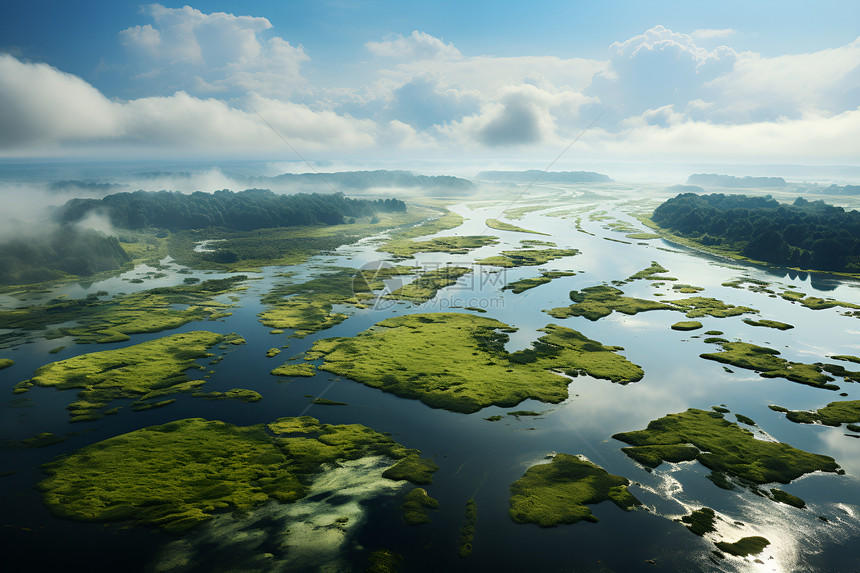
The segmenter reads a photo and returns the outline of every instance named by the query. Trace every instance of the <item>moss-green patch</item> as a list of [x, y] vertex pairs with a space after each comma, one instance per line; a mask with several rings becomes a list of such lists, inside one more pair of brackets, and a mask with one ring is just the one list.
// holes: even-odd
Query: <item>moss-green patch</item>
[[660, 235], [652, 233], [643, 232], [641, 233], [631, 233], [624, 235], [628, 238], [638, 240], [647, 240], [656, 239], [660, 238]]
[[0, 360], [0, 370], [10, 367], [14, 365], [14, 361], [11, 359], [3, 358], [1, 359]]
[[383, 477], [397, 481], [401, 481], [406, 480], [417, 485], [424, 485], [432, 483], [433, 475], [438, 469], [438, 466], [431, 460], [419, 457], [417, 451], [412, 451], [414, 452], [404, 456], [395, 465], [383, 472]]
[[686, 284], [672, 284], [672, 289], [681, 293], [686, 294], [691, 294], [703, 291], [705, 288]]
[[189, 380], [184, 371], [196, 366], [194, 360], [208, 356], [207, 349], [223, 340], [223, 335], [205, 331], [194, 331], [161, 338], [124, 348], [85, 354], [45, 365], [36, 370], [32, 378], [15, 386], [18, 392], [24, 391], [34, 385], [57, 388], [61, 390], [80, 389], [79, 400], [68, 406], [73, 421], [83, 421], [99, 415], [110, 401], [123, 398], [147, 401], [168, 395], [185, 392], [193, 392], [203, 385], [204, 380]]
[[271, 358], [276, 356], [282, 351], [278, 348], [273, 347], [273, 348], [268, 349], [266, 352], [266, 356]]
[[714, 510], [710, 508], [704, 507], [693, 511], [688, 515], [681, 517], [681, 522], [685, 524], [691, 532], [698, 536], [702, 536], [706, 533], [716, 531], [715, 524], [716, 519]]
[[544, 311], [552, 317], [561, 319], [573, 316], [581, 316], [593, 321], [609, 315], [614, 311], [630, 315], [653, 310], [674, 310], [673, 306], [660, 302], [623, 296], [623, 291], [616, 288], [604, 285], [583, 288], [581, 291], [571, 291], [569, 297], [574, 302], [570, 306], [554, 308]]
[[286, 363], [274, 369], [270, 373], [277, 376], [292, 376], [309, 377], [314, 376], [316, 372], [316, 368], [313, 364], [307, 363], [292, 364]]
[[855, 363], [860, 364], [860, 357], [849, 355], [834, 355], [829, 358], [836, 360], [847, 361]]
[[743, 319], [743, 322], [751, 326], [763, 327], [772, 328], [780, 330], [787, 330], [795, 327], [793, 325], [777, 321], [766, 319], [757, 320], [747, 319]]
[[672, 277], [660, 276], [660, 274], [670, 272], [655, 261], [652, 261], [649, 267], [631, 275], [627, 280], [630, 281], [642, 279], [654, 281], [675, 281], [678, 279]]
[[375, 298], [373, 291], [383, 289], [385, 285], [384, 280], [392, 277], [413, 274], [416, 269], [412, 267], [400, 266], [389, 266], [376, 269], [360, 269], [342, 268], [298, 284], [287, 283], [275, 286], [260, 300], [271, 307], [259, 314], [261, 323], [276, 330], [293, 329], [292, 337], [300, 338], [336, 325], [349, 318], [346, 314], [333, 312], [333, 305], [350, 305], [360, 308], [365, 308], [364, 301]]
[[325, 398], [316, 398], [310, 403], [317, 405], [325, 405], [334, 406], [349, 405], [345, 402], [336, 401]]
[[557, 247], [557, 243], [543, 240], [527, 239], [525, 240], [521, 240], [520, 243], [524, 248], [529, 248], [537, 246], [552, 247]]
[[[727, 339], [719, 337], [706, 337], [703, 341], [706, 343], [721, 343], [730, 342]], [[727, 369], [726, 371], [731, 372], [731, 371]]]
[[487, 227], [499, 230], [518, 232], [527, 233], [550, 236], [550, 234], [526, 229], [509, 223], [503, 222], [493, 218], [491, 218], [484, 221]]
[[724, 334], [722, 331], [714, 330], [710, 330], [703, 333], [709, 336], [720, 336]]
[[715, 543], [718, 549], [732, 555], [743, 557], [749, 555], [753, 555], [761, 553], [770, 543], [766, 538], [758, 536], [753, 536], [749, 537], [745, 537], [734, 543], [722, 542]]
[[235, 399], [244, 402], [257, 402], [262, 400], [262, 395], [255, 391], [247, 389], [234, 388], [225, 392], [202, 392], [198, 391], [193, 393], [193, 396], [209, 400], [216, 400]]
[[541, 412], [526, 410], [516, 410], [518, 411], [507, 412], [506, 415], [514, 417], [518, 419], [521, 417], [537, 417], [542, 415], [546, 412]]
[[552, 271], [543, 271], [539, 277], [526, 278], [511, 282], [504, 286], [501, 290], [512, 290], [514, 294], [518, 294], [530, 289], [547, 283], [554, 279], [569, 276], [574, 276], [576, 272]]
[[716, 406], [716, 405], [711, 407], [712, 410], [721, 414], [730, 413], [730, 409], [723, 407], [725, 406]]
[[725, 303], [717, 299], [704, 297], [691, 297], [683, 299], [665, 301], [674, 306], [679, 310], [685, 312], [688, 318], [697, 318], [705, 316], [720, 318], [757, 313], [755, 309], [743, 306], [737, 306]]
[[826, 299], [818, 297], [808, 296], [801, 292], [788, 290], [779, 294], [782, 298], [791, 302], [795, 302], [813, 310], [822, 310], [837, 307], [841, 307], [851, 309], [860, 309], [860, 305], [833, 299]]
[[695, 330], [699, 329], [703, 327], [702, 323], [697, 321], [680, 321], [671, 325], [671, 329], [681, 331], [686, 331]]
[[806, 507], [806, 502], [802, 499], [782, 490], [775, 488], [770, 489], [772, 499], [778, 502], [790, 505], [801, 509]]
[[837, 401], [829, 403], [824, 407], [817, 410], [809, 411], [794, 411], [778, 406], [769, 406], [772, 410], [785, 413], [788, 420], [797, 423], [804, 423], [808, 424], [817, 423], [837, 427], [845, 423], [856, 423], [860, 422], [860, 400], [854, 400], [852, 401]]
[[550, 463], [531, 466], [522, 477], [511, 485], [511, 492], [509, 513], [512, 519], [519, 523], [536, 523], [542, 527], [551, 527], [585, 520], [593, 522], [598, 521], [587, 506], [610, 500], [625, 511], [641, 504], [628, 490], [629, 480], [623, 477], [610, 474], [595, 464], [573, 455], [558, 453]]
[[410, 239], [393, 239], [387, 242], [378, 249], [382, 251], [391, 253], [397, 257], [408, 258], [417, 253], [428, 252], [442, 252], [452, 254], [464, 254], [484, 246], [498, 244], [498, 237], [482, 235], [475, 235], [471, 236], [450, 236], [438, 237], [423, 241], [417, 241]]
[[17, 443], [22, 447], [27, 448], [39, 448], [54, 445], [66, 441], [69, 437], [69, 435], [65, 435], [61, 436], [50, 432], [42, 432], [21, 440]]
[[386, 549], [373, 551], [368, 559], [368, 564], [364, 573], [397, 573], [399, 567], [403, 560], [403, 556]]
[[700, 357], [711, 360], [758, 372], [760, 376], [770, 378], [780, 377], [799, 383], [816, 387], [834, 390], [839, 387], [829, 383], [835, 379], [822, 372], [821, 365], [794, 362], [778, 357], [779, 351], [769, 348], [743, 342], [720, 342], [723, 351], [718, 353], [702, 353]]
[[424, 488], [414, 488], [405, 495], [405, 501], [400, 507], [405, 522], [410, 525], [418, 525], [430, 522], [429, 510], [438, 510], [439, 506], [439, 502], [430, 496]]
[[488, 417], [484, 418], [485, 420], [493, 422], [501, 420], [505, 418], [501, 415], [493, 415]]
[[211, 519], [215, 513], [230, 509], [245, 510], [269, 500], [291, 502], [306, 496], [311, 479], [325, 464], [379, 454], [394, 459], [418, 455], [417, 450], [409, 450], [386, 436], [361, 425], [327, 425], [309, 417], [280, 419], [267, 427], [278, 435], [273, 437], [260, 425], [242, 427], [222, 422], [194, 418], [146, 428], [104, 440], [44, 466], [50, 477], [38, 484], [45, 502], [58, 516], [85, 521], [128, 521], [161, 527], [169, 531], [183, 531]]
[[752, 426], [756, 426], [756, 422], [752, 419], [742, 414], [735, 414], [736, 419], [741, 423]]
[[650, 467], [657, 467], [661, 461], [697, 461], [711, 470], [716, 476], [727, 475], [749, 483], [760, 484], [773, 482], [786, 483], [803, 475], [814, 471], [837, 472], [840, 468], [832, 457], [805, 452], [784, 443], [757, 440], [752, 432], [724, 419], [722, 413], [691, 409], [684, 412], [669, 415], [650, 422], [645, 430], [615, 434], [613, 438], [632, 445], [622, 449], [626, 454]]
[[576, 249], [550, 249], [528, 249], [509, 251], [502, 251], [500, 255], [493, 256], [475, 261], [476, 264], [503, 267], [537, 266], [559, 258], [578, 255], [580, 251]]
[[425, 272], [408, 284], [384, 296], [387, 299], [409, 301], [418, 304], [425, 302], [435, 297], [437, 292], [443, 288], [455, 284], [460, 277], [471, 272], [472, 269], [465, 267], [445, 267]]
[[459, 555], [462, 559], [468, 557], [473, 552], [473, 543], [475, 527], [477, 519], [477, 506], [474, 499], [471, 499], [466, 502], [464, 514], [464, 523], [460, 531], [459, 546]]
[[511, 407], [529, 398], [556, 404], [566, 398], [569, 380], [551, 371], [558, 370], [572, 376], [582, 373], [623, 383], [639, 380], [643, 374], [641, 369], [616, 353], [621, 348], [605, 346], [573, 330], [548, 324], [542, 331], [546, 333], [528, 349], [509, 354], [504, 348], [510, 326], [492, 319], [463, 313], [434, 313], [401, 316], [387, 319], [352, 338], [334, 338], [317, 341], [310, 350], [314, 356], [324, 356], [325, 362], [320, 368], [402, 397], [418, 399], [430, 406], [469, 414], [489, 405]]
[[[0, 312], [0, 327], [28, 331], [43, 330], [50, 325], [74, 321], [76, 326], [61, 327], [55, 332], [49, 332], [48, 337], [72, 336], [77, 343], [106, 343], [127, 341], [132, 334], [158, 332], [179, 327], [193, 321], [217, 318], [228, 305], [215, 301], [215, 297], [235, 290], [249, 277], [241, 275], [220, 279], [212, 279], [196, 284], [157, 288], [126, 295], [119, 295], [103, 301], [97, 293], [81, 299], [54, 299], [43, 305], [27, 307]], [[184, 307], [181, 311], [177, 306]]]

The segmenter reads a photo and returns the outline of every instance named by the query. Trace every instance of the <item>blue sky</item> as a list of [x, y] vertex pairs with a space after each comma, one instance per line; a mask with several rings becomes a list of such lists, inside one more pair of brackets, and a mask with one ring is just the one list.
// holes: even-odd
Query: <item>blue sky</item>
[[0, 6], [0, 158], [253, 158], [283, 156], [283, 146], [266, 121], [300, 151], [320, 158], [360, 160], [474, 158], [498, 161], [553, 156], [596, 118], [600, 118], [577, 144], [577, 156], [591, 160], [702, 161], [857, 164], [860, 160], [860, 5], [856, 2], [460, 2], [215, 2], [142, 4], [114, 1], [5, 0]]

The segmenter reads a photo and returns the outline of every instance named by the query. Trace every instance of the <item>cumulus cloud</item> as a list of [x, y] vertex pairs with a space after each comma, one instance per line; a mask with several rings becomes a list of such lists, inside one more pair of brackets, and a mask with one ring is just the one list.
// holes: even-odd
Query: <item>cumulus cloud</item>
[[265, 38], [264, 34], [273, 27], [265, 17], [238, 16], [221, 12], [207, 14], [188, 6], [175, 9], [156, 4], [144, 7], [144, 13], [151, 17], [154, 23], [130, 27], [119, 32], [120, 40], [127, 50], [132, 68], [143, 85], [158, 92], [166, 89], [170, 91], [183, 90], [198, 94], [223, 92], [233, 94], [251, 90], [267, 95], [287, 96], [305, 83], [299, 71], [301, 64], [309, 59], [302, 46], [294, 46], [280, 37]]
[[691, 35], [694, 39], [699, 40], [719, 39], [728, 37], [737, 33], [735, 29], [728, 28], [722, 29], [698, 29], [693, 31]]
[[464, 90], [442, 84], [438, 77], [422, 74], [391, 90], [390, 102], [385, 108], [396, 120], [420, 129], [426, 129], [434, 125], [440, 125], [460, 119], [464, 116], [476, 113], [480, 108], [482, 97], [478, 90]]
[[397, 35], [379, 42], [368, 42], [364, 45], [370, 52], [378, 56], [408, 60], [456, 60], [462, 57], [461, 52], [450, 43], [446, 44], [442, 40], [424, 32], [414, 31], [410, 36]]

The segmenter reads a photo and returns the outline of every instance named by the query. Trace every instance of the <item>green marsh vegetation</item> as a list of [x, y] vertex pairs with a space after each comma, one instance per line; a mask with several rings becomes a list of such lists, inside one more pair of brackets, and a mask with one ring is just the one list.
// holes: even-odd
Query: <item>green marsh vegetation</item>
[[500, 230], [544, 235], [548, 236], [550, 234], [527, 229], [492, 218], [485, 220], [486, 226], [493, 229]]
[[423, 272], [418, 278], [388, 294], [384, 295], [385, 299], [409, 301], [418, 304], [425, 302], [435, 297], [438, 291], [456, 283], [459, 278], [473, 271], [473, 269], [465, 267], [446, 267]]
[[343, 268], [297, 284], [288, 283], [275, 286], [260, 301], [271, 307], [259, 314], [260, 321], [263, 325], [278, 330], [290, 329], [294, 331], [290, 337], [299, 338], [335, 326], [349, 317], [345, 314], [332, 311], [335, 304], [365, 308], [364, 301], [375, 297], [373, 291], [385, 288], [384, 279], [404, 275], [414, 274], [416, 268], [403, 266], [393, 266], [370, 270]]
[[710, 532], [716, 531], [714, 524], [716, 520], [714, 509], [704, 507], [697, 510], [693, 510], [690, 514], [681, 517], [680, 521], [685, 524], [692, 533], [701, 537]]
[[430, 510], [438, 510], [439, 506], [439, 502], [430, 496], [424, 488], [414, 488], [405, 495], [405, 502], [399, 507], [403, 513], [403, 520], [409, 525], [418, 525], [430, 522]]
[[576, 272], [554, 271], [541, 271], [541, 276], [521, 279], [509, 283], [502, 288], [502, 290], [511, 290], [515, 294], [519, 294], [525, 291], [547, 283], [557, 278], [576, 275]]
[[286, 363], [274, 369], [270, 373], [277, 376], [300, 377], [309, 377], [314, 376], [316, 372], [316, 368], [313, 364], [307, 363], [302, 363], [294, 364]]
[[670, 329], [681, 331], [688, 331], [695, 330], [699, 329], [703, 327], [702, 323], [697, 321], [680, 321], [671, 325]]
[[771, 543], [766, 538], [758, 536], [745, 537], [734, 543], [724, 542], [719, 542], [715, 543], [718, 549], [726, 553], [736, 556], [744, 557], [750, 555], [755, 555], [760, 553]]
[[793, 325], [777, 321], [766, 319], [757, 320], [747, 319], [743, 319], [742, 321], [747, 324], [751, 326], [763, 327], [772, 328], [780, 330], [788, 330], [794, 328]]
[[530, 398], [555, 404], [566, 399], [569, 380], [554, 371], [573, 376], [583, 373], [621, 383], [635, 382], [643, 377], [642, 369], [617, 353], [619, 347], [605, 346], [573, 330], [549, 324], [542, 330], [546, 334], [533, 343], [532, 348], [512, 353], [503, 350], [512, 328], [499, 321], [470, 314], [452, 313], [433, 313], [406, 315], [387, 319], [354, 337], [334, 338], [317, 341], [306, 355], [307, 359], [324, 358], [325, 362], [320, 368], [402, 397], [418, 399], [430, 406], [469, 414], [490, 405], [510, 407]]
[[860, 400], [855, 400], [851, 401], [838, 401], [832, 402], [817, 410], [807, 411], [794, 411], [778, 406], [773, 405], [769, 406], [770, 409], [779, 412], [785, 413], [788, 420], [797, 423], [812, 424], [819, 423], [824, 425], [837, 427], [843, 424], [854, 424], [860, 422]]
[[523, 476], [512, 484], [509, 514], [516, 523], [535, 523], [542, 527], [552, 527], [562, 524], [569, 524], [584, 520], [594, 522], [599, 521], [587, 506], [610, 500], [622, 509], [628, 511], [641, 504], [628, 490], [630, 483], [626, 478], [610, 474], [600, 467], [577, 456], [561, 453], [554, 456], [551, 462], [530, 467]]
[[502, 251], [500, 255], [491, 256], [481, 259], [475, 261], [476, 264], [503, 267], [537, 266], [562, 257], [573, 256], [580, 254], [579, 249], [568, 249], [549, 248], [545, 249], [527, 249], [508, 251]]
[[709, 477], [715, 484], [731, 488], [730, 477], [746, 485], [757, 485], [774, 482], [787, 483], [803, 475], [817, 471], [830, 472], [842, 472], [833, 458], [803, 451], [784, 443], [757, 440], [752, 432], [724, 419], [724, 413], [705, 411], [691, 408], [684, 412], [672, 414], [650, 422], [645, 430], [619, 433], [612, 437], [631, 445], [622, 449], [627, 455], [647, 468], [655, 468], [664, 462], [697, 461], [712, 471]]
[[7, 368], [8, 368], [14, 365], [14, 361], [12, 359], [4, 358], [0, 358], [0, 370]]
[[[26, 332], [39, 331], [48, 338], [72, 336], [77, 343], [104, 343], [128, 341], [132, 334], [158, 332], [179, 327], [192, 321], [213, 320], [222, 316], [225, 309], [232, 305], [217, 302], [214, 298], [241, 288], [241, 284], [249, 279], [246, 275], [240, 275], [219, 279], [211, 279], [199, 283], [157, 288], [126, 295], [118, 295], [104, 301], [97, 292], [80, 299], [57, 298], [40, 305], [0, 311], [0, 327]], [[75, 326], [62, 327], [52, 330], [46, 330], [49, 326], [75, 321]], [[187, 306], [180, 311], [173, 305]]]
[[[719, 339], [718, 343], [722, 348], [721, 352], [700, 354], [701, 358], [715, 361], [758, 372], [760, 376], [768, 378], [780, 377], [798, 383], [831, 390], [839, 390], [838, 386], [829, 383], [835, 379], [825, 373], [824, 365], [793, 362], [779, 357], [779, 351], [766, 347], [744, 342], [730, 342]], [[839, 366], [832, 369], [839, 373]]]
[[145, 428], [98, 442], [43, 466], [49, 477], [39, 484], [44, 502], [57, 516], [84, 521], [122, 521], [155, 526], [174, 532], [181, 532], [201, 524], [221, 512], [246, 510], [270, 500], [285, 503], [293, 502], [307, 495], [310, 483], [326, 464], [370, 456], [383, 456], [396, 460], [419, 455], [419, 451], [408, 449], [382, 434], [361, 425], [328, 425], [310, 417], [280, 419], [268, 425], [237, 426], [223, 422], [193, 418]]
[[640, 280], [641, 279], [652, 281], [676, 281], [676, 278], [661, 275], [661, 273], [666, 273], [670, 272], [655, 261], [652, 261], [649, 267], [635, 273], [626, 279], [628, 281]]
[[520, 241], [521, 248], [531, 248], [539, 246], [550, 247], [557, 247], [557, 244], [554, 242], [542, 240], [529, 239], [525, 239]]
[[806, 502], [800, 498], [777, 488], [773, 488], [770, 490], [771, 498], [775, 501], [789, 505], [801, 509], [806, 508]]
[[33, 386], [52, 387], [61, 390], [76, 389], [78, 399], [67, 406], [72, 422], [98, 419], [109, 412], [108, 406], [113, 400], [124, 399], [137, 400], [131, 405], [145, 406], [155, 400], [172, 394], [197, 392], [206, 381], [189, 379], [185, 372], [192, 368], [201, 368], [194, 361], [211, 355], [207, 349], [226, 340], [225, 336], [207, 331], [195, 331], [165, 337], [119, 349], [84, 354], [64, 360], [47, 364], [37, 369], [32, 378], [15, 385], [14, 393], [23, 393]]
[[481, 247], [498, 244], [498, 237], [482, 235], [470, 235], [468, 236], [450, 236], [433, 238], [423, 241], [417, 241], [410, 239], [392, 239], [378, 249], [381, 251], [390, 253], [399, 258], [411, 258], [415, 253], [430, 252], [442, 252], [452, 254], [464, 254]]
[[477, 520], [477, 505], [474, 499], [469, 499], [466, 503], [464, 513], [464, 523], [461, 529], [459, 541], [459, 557], [465, 558], [472, 554], [473, 548], [474, 531]]

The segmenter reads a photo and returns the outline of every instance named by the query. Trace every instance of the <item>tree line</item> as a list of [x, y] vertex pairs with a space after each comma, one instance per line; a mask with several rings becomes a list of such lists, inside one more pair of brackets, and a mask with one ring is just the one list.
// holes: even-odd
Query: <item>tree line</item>
[[224, 189], [211, 193], [197, 192], [190, 194], [167, 191], [140, 191], [113, 194], [100, 199], [72, 199], [57, 210], [55, 217], [60, 223], [74, 223], [82, 220], [92, 213], [103, 214], [114, 227], [125, 229], [160, 228], [173, 231], [214, 227], [241, 230], [319, 224], [332, 225], [348, 222], [350, 218], [370, 216], [380, 212], [401, 212], [406, 210], [405, 203], [395, 198], [373, 200], [348, 198], [343, 193], [321, 194], [317, 193], [279, 194], [263, 189], [249, 189], [239, 193]]
[[762, 197], [717, 194], [705, 195], [683, 193], [666, 201], [653, 212], [652, 220], [660, 226], [705, 245], [723, 245], [753, 259], [784, 266], [835, 271], [860, 272], [860, 212], [826, 204], [823, 200], [811, 201], [798, 197], [791, 205], [779, 203], [770, 196]]

